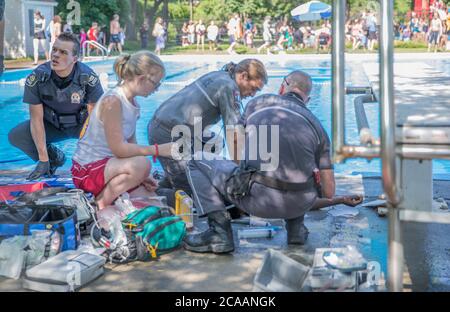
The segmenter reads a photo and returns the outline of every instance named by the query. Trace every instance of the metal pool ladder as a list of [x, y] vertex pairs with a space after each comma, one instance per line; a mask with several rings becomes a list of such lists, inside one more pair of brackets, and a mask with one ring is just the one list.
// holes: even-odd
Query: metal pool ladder
[[90, 48], [87, 48], [88, 45], [91, 45], [100, 50], [102, 54], [102, 59], [106, 59], [104, 58], [108, 56], [108, 51], [106, 47], [95, 41], [90, 40], [86, 40], [88, 41], [83, 42], [82, 49], [82, 53], [83, 59], [90, 58]]
[[403, 268], [404, 260], [403, 245], [401, 235], [401, 221], [450, 223], [450, 214], [446, 214], [427, 211], [418, 211], [408, 210], [404, 203], [402, 192], [398, 177], [400, 172], [398, 164], [407, 159], [427, 160], [438, 159], [450, 159], [450, 145], [435, 145], [401, 144], [396, 141], [396, 126], [394, 102], [393, 52], [394, 48], [393, 31], [393, 0], [380, 0], [381, 8], [381, 18], [379, 60], [380, 86], [379, 93], [381, 128], [381, 143], [377, 145], [346, 145], [344, 136], [345, 130], [345, 30], [345, 0], [333, 0], [333, 17], [332, 78], [332, 125], [333, 157], [335, 162], [339, 163], [346, 159], [355, 157], [371, 159], [381, 157], [382, 165], [382, 182], [389, 209], [388, 228], [388, 267], [387, 286], [390, 291], [403, 291]]

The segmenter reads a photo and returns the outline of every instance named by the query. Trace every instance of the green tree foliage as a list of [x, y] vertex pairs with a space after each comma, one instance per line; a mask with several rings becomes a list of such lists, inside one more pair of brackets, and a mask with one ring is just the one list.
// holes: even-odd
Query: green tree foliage
[[[80, 3], [81, 15], [81, 25], [75, 25], [73, 30], [77, 31], [81, 28], [89, 28], [92, 22], [97, 22], [101, 26], [106, 25], [109, 29], [109, 22], [114, 14], [119, 14], [121, 18], [121, 23], [124, 27], [128, 19], [130, 7], [129, 6], [129, 1], [123, 0], [76, 0]], [[66, 7], [69, 0], [60, 0], [58, 4], [56, 11], [64, 20], [69, 12]]]
[[[302, 0], [298, 1], [274, 0], [200, 0], [198, 5], [194, 9], [194, 19], [202, 19], [207, 21], [212, 19], [216, 20], [225, 21], [234, 13], [238, 13], [246, 16], [250, 16], [257, 20], [262, 20], [266, 15], [270, 15], [274, 17], [279, 18], [289, 15], [291, 10], [298, 5], [306, 1]], [[189, 1], [175, 0], [177, 1], [172, 1], [170, 5], [171, 17], [175, 19], [189, 19]]]

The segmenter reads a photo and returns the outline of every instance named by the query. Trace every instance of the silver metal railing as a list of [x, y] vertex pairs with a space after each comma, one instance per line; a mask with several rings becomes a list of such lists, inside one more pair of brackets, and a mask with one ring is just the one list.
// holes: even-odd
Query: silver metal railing
[[381, 137], [381, 150], [383, 185], [388, 201], [394, 208], [400, 203], [400, 197], [396, 183], [396, 154], [395, 149], [396, 145], [395, 138], [395, 130], [396, 126], [395, 121], [394, 94], [393, 57], [394, 42], [393, 37], [393, 1], [389, 0], [381, 0], [381, 20], [380, 37], [379, 62], [380, 83]]
[[342, 153], [342, 149], [345, 144], [345, 122], [344, 118], [345, 114], [345, 10], [345, 0], [334, 0], [332, 14], [333, 19], [332, 36], [333, 40], [332, 45], [332, 123], [333, 127], [332, 136], [332, 153], [335, 162], [339, 163], [343, 161]]
[[88, 41], [83, 42], [82, 48], [83, 58], [88, 57], [90, 57], [90, 48], [87, 48], [88, 45], [93, 46], [101, 51], [102, 55], [102, 58], [104, 58], [108, 55], [108, 51], [106, 47], [95, 41], [88, 40]]
[[[389, 233], [388, 238], [389, 242], [388, 287], [390, 291], [402, 291], [403, 285], [403, 247], [401, 239], [401, 228], [400, 219], [401, 213], [408, 214], [409, 210], [401, 211], [398, 207], [401, 201], [401, 196], [397, 184], [397, 157], [400, 156], [404, 159], [450, 159], [450, 145], [402, 144], [396, 144], [396, 129], [395, 118], [393, 77], [393, 1], [387, 0], [380, 0], [381, 8], [381, 21], [379, 59], [380, 79], [380, 94], [381, 142], [380, 146], [358, 146], [345, 144], [345, 122], [344, 118], [345, 108], [345, 91], [344, 87], [345, 81], [345, 33], [344, 29], [345, 17], [345, 0], [333, 0], [333, 7], [332, 84], [332, 139], [333, 145], [332, 150], [334, 162], [340, 163], [347, 158], [360, 157], [369, 159], [381, 157], [382, 161], [382, 180], [388, 203], [389, 211]], [[416, 220], [429, 221], [434, 221], [438, 219], [435, 214], [423, 214], [415, 212], [410, 212]], [[444, 223], [449, 222], [444, 217]]]

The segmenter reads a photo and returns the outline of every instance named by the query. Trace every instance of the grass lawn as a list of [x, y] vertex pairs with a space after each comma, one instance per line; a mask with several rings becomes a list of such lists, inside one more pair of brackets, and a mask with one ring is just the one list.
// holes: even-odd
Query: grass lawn
[[[193, 45], [186, 47], [182, 47], [173, 43], [169, 43], [163, 51], [162, 49], [162, 54], [170, 55], [179, 54], [214, 54], [218, 55], [223, 54], [227, 54], [227, 49], [229, 45], [226, 41], [218, 45], [218, 49], [215, 51], [210, 51], [208, 43], [205, 43], [205, 51], [197, 51], [197, 46]], [[426, 43], [420, 42], [407, 42], [395, 41], [395, 52], [402, 53], [423, 52], [427, 52], [427, 47]], [[263, 44], [262, 40], [255, 40], [255, 48], [249, 48], [241, 44], [236, 47], [235, 50], [238, 54], [257, 54], [257, 48]], [[287, 54], [317, 54], [317, 50], [312, 48], [307, 48], [305, 49], [298, 49], [286, 51]], [[127, 52], [133, 52], [141, 49], [140, 42], [134, 41], [132, 42], [126, 42], [124, 49]], [[354, 51], [351, 48], [351, 44], [347, 44], [346, 53], [375, 53], [378, 51], [368, 51], [361, 48]], [[149, 44], [148, 49], [153, 51], [155, 47], [153, 40]], [[329, 52], [322, 50], [318, 54], [325, 54]], [[375, 46], [376, 50], [378, 48], [376, 44]], [[277, 54], [277, 51], [272, 53]], [[266, 53], [264, 50], [262, 53]]]

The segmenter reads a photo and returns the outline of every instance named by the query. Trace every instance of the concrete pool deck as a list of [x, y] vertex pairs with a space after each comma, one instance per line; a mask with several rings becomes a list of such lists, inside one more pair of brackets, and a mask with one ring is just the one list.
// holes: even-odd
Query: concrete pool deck
[[[252, 291], [254, 277], [267, 249], [274, 248], [295, 259], [310, 263], [316, 248], [339, 247], [354, 243], [367, 260], [379, 262], [385, 275], [387, 252], [387, 218], [378, 216], [375, 209], [362, 207], [355, 207], [359, 214], [353, 218], [335, 217], [328, 213], [326, 209], [308, 213], [305, 221], [311, 233], [305, 246], [287, 246], [286, 241], [286, 231], [280, 231], [274, 238], [239, 241], [235, 232], [243, 225], [234, 225], [236, 249], [234, 253], [229, 255], [197, 254], [181, 249], [161, 257], [159, 261], [143, 263], [137, 262], [125, 265], [115, 265], [107, 264], [105, 274], [82, 289], [83, 292], [102, 291], [214, 291], [234, 292]], [[450, 231], [450, 225], [426, 224], [411, 224], [403, 225], [405, 249], [405, 291], [450, 291], [450, 250], [448, 242]], [[337, 176], [337, 193], [361, 193], [365, 195], [365, 202], [375, 200], [382, 192], [380, 177]], [[445, 198], [450, 205], [450, 181], [436, 180], [434, 184], [434, 196]], [[0, 278], [0, 291], [24, 291], [19, 280]], [[202, 219], [199, 224], [201, 228], [207, 226]]]
[[[394, 64], [394, 83], [395, 97], [396, 117], [397, 125], [402, 126], [428, 127], [432, 126], [441, 127], [450, 127], [450, 74], [445, 73], [438, 69], [427, 64], [422, 60], [419, 59], [414, 61], [397, 63]], [[378, 68], [378, 64], [373, 62], [367, 62], [362, 65], [369, 81], [376, 92], [379, 90]]]

